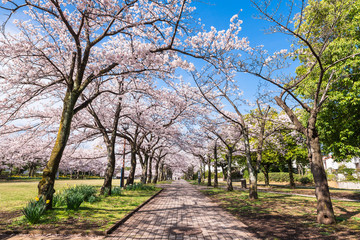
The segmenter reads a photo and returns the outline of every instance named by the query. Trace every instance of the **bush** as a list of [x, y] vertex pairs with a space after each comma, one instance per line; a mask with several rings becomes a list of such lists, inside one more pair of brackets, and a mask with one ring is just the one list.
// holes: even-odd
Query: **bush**
[[62, 192], [58, 193], [53, 195], [53, 202], [52, 200], [53, 207], [58, 207], [65, 206], [66, 204], [66, 197], [64, 193]]
[[78, 185], [73, 188], [75, 192], [81, 193], [84, 197], [84, 201], [87, 202], [88, 202], [90, 197], [95, 195], [97, 191], [95, 186], [85, 185]]
[[[272, 182], [290, 182], [289, 173], [287, 172], [272, 172], [270, 173], [269, 174], [269, 181]], [[259, 173], [258, 176], [258, 181], [265, 181], [265, 177], [263, 173]], [[296, 174], [294, 174], [294, 177], [296, 181]]]
[[88, 185], [78, 185], [80, 186], [76, 186], [65, 189], [65, 190], [54, 195], [53, 200], [53, 206], [56, 207], [65, 206], [69, 209], [77, 210], [83, 201], [90, 202], [90, 198], [92, 203], [98, 200], [95, 195], [97, 191], [96, 187]]
[[39, 198], [34, 199], [36, 200], [30, 200], [30, 201], [25, 208], [22, 209], [22, 212], [27, 220], [32, 224], [38, 223], [41, 217], [44, 213], [46, 209], [46, 204], [45, 200], [41, 197]]
[[312, 183], [312, 181], [309, 177], [305, 176], [303, 177], [302, 177], [298, 180], [302, 183], [300, 184], [305, 184], [303, 185], [307, 184]]
[[336, 175], [334, 174], [327, 174], [328, 181], [336, 181], [337, 179], [336, 180]]
[[96, 196], [91, 196], [88, 200], [89, 203], [93, 203], [97, 202], [101, 200], [101, 198]]
[[[289, 173], [287, 172], [270, 172], [269, 175], [269, 181], [272, 182], [290, 182]], [[294, 178], [295, 181], [300, 182], [304, 184], [311, 183], [313, 182], [313, 178], [312, 174], [308, 174], [304, 176], [303, 176], [299, 174], [293, 174]], [[265, 181], [265, 177], [263, 173], [259, 173], [258, 176], [258, 181]], [[307, 180], [302, 179], [304, 178], [307, 178]], [[306, 183], [301, 182], [303, 181], [306, 182]]]
[[67, 191], [67, 193], [65, 197], [66, 201], [67, 209], [74, 210], [78, 210], [81, 204], [84, 200], [84, 195], [82, 193], [74, 191]]
[[111, 191], [112, 196], [120, 196], [121, 194], [121, 190], [122, 192], [121, 187], [113, 187], [112, 192]]
[[135, 183], [131, 185], [127, 185], [126, 188], [126, 190], [132, 191], [139, 190], [149, 190], [147, 191], [155, 190], [155, 187], [151, 185], [145, 185], [141, 183]]

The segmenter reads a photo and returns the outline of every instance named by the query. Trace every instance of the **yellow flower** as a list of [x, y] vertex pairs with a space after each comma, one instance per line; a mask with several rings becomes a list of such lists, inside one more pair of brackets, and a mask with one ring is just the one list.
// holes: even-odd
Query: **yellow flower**
[[46, 200], [46, 204], [49, 204], [50, 202], [50, 200]]
[[35, 201], [39, 201], [39, 198], [37, 197], [36, 196]]

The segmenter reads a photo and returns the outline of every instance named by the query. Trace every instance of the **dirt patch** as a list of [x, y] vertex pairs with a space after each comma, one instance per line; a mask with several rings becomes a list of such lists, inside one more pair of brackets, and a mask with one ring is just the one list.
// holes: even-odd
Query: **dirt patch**
[[[0, 234], [1, 234], [13, 220], [15, 218], [19, 217], [21, 215], [21, 211], [14, 211], [10, 212], [0, 211]], [[0, 235], [0, 239], [2, 239], [1, 236], [2, 235]]]
[[30, 233], [37, 234], [75, 234], [98, 235], [104, 235], [104, 232], [98, 231], [94, 231], [91, 229], [97, 229], [101, 226], [104, 225], [104, 221], [92, 222], [83, 219], [81, 220], [77, 218], [71, 217], [61, 220], [56, 223], [42, 223], [33, 225], [29, 228], [18, 225], [10, 225], [17, 217], [21, 216], [21, 212], [20, 211], [16, 212], [0, 212], [0, 217], [1, 221], [0, 228], [0, 234], [22, 233], [26, 234]]

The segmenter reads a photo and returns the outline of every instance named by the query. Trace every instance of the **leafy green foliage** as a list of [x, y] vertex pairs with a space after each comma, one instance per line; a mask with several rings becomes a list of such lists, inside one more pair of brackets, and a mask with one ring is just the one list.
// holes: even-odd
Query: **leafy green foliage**
[[[290, 181], [289, 176], [290, 175], [286, 172], [270, 172], [269, 175], [269, 181], [274, 182], [288, 182]], [[310, 174], [308, 174], [303, 176], [299, 174], [294, 174], [294, 180], [303, 184], [313, 183], [313, 176]], [[260, 173], [258, 175], [258, 181], [265, 181], [265, 177], [264, 174]]]
[[349, 168], [348, 169], [345, 165], [341, 165], [341, 167], [340, 165], [337, 172], [344, 175], [345, 176], [345, 180], [348, 181], [355, 181], [360, 180], [356, 178], [355, 179], [354, 174], [357, 173], [357, 170]]
[[66, 195], [66, 203], [67, 209], [72, 210], [78, 210], [81, 204], [84, 200], [84, 195], [78, 192], [75, 192], [71, 193], [70, 195], [70, 193]]
[[121, 196], [122, 192], [122, 191], [121, 187], [113, 187], [111, 194], [114, 196]]
[[73, 189], [73, 191], [81, 193], [84, 197], [84, 201], [87, 202], [88, 202], [90, 197], [96, 194], [97, 191], [95, 186], [85, 185], [76, 185]]
[[151, 185], [145, 185], [141, 183], [135, 183], [131, 185], [127, 185], [126, 188], [126, 190], [130, 191], [143, 190], [147, 190], [151, 191], [155, 190], [155, 187]]
[[101, 201], [101, 198], [97, 196], [92, 195], [94, 196], [89, 197], [88, 201], [89, 203], [93, 203]]
[[64, 190], [54, 195], [53, 200], [53, 206], [56, 207], [67, 206], [67, 208], [73, 210], [77, 210], [80, 206], [82, 202], [94, 202], [98, 201], [95, 195], [97, 191], [96, 187], [95, 186], [85, 185], [76, 185], [73, 187], [71, 187]]
[[[310, 48], [304, 44], [300, 44], [298, 57], [302, 65], [296, 69], [296, 73], [300, 76], [305, 76], [310, 69], [312, 64], [321, 60], [322, 68], [327, 70], [320, 74], [321, 68], [319, 64], [315, 66], [305, 80], [296, 91], [298, 95], [310, 102], [314, 100], [316, 86], [322, 76], [320, 94], [326, 91], [327, 100], [322, 106], [318, 114], [317, 123], [317, 129], [319, 133], [323, 148], [323, 152], [332, 154], [337, 160], [341, 161], [360, 154], [360, 113], [358, 110], [360, 106], [360, 80], [359, 76], [360, 62], [359, 56], [355, 56], [360, 51], [360, 31], [359, 27], [360, 15], [360, 1], [344, 0], [335, 1], [331, 0], [322, 0], [322, 1], [310, 0], [305, 10], [305, 20], [307, 24], [303, 24], [297, 30], [304, 34], [313, 47], [312, 51], [316, 52], [318, 59], [312, 54]], [[331, 81], [328, 82], [331, 76]]]
[[46, 208], [46, 204], [45, 200], [41, 197], [39, 198], [34, 199], [36, 200], [30, 200], [30, 201], [27, 205], [27, 206], [22, 209], [22, 212], [27, 220], [32, 224], [38, 223], [41, 217], [45, 212]]
[[301, 183], [305, 185], [306, 184], [312, 183], [313, 181], [310, 177], [306, 176], [302, 177], [298, 180], [301, 182]]
[[64, 195], [61, 191], [60, 193], [57, 193], [53, 195], [53, 202], [52, 200], [53, 207], [59, 207], [64, 206], [66, 205], [66, 201], [65, 194]]

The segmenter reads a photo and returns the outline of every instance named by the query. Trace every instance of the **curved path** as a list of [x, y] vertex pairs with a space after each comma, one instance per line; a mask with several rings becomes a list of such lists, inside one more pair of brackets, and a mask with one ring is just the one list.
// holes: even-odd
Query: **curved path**
[[130, 218], [122, 225], [105, 239], [111, 240], [130, 239], [227, 239], [256, 239], [256, 237], [247, 231], [244, 224], [222, 209], [184, 180], [175, 181], [171, 184], [162, 186], [165, 188], [157, 197], [153, 199]]

